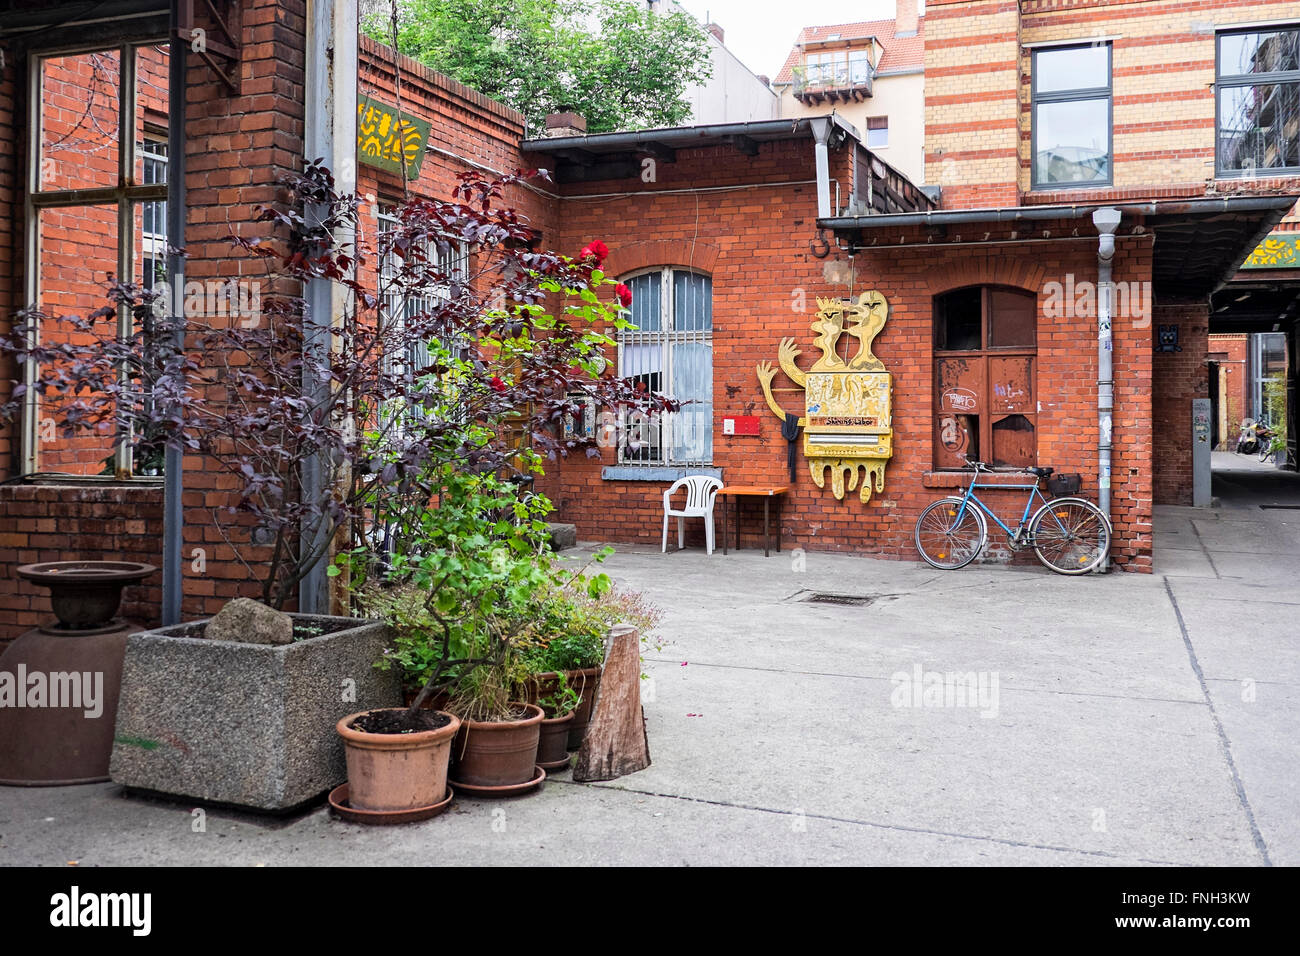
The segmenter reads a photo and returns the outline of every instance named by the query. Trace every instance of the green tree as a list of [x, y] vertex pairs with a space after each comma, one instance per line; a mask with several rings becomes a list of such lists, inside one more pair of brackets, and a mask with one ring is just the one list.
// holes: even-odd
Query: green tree
[[[525, 113], [531, 134], [539, 132], [547, 113], [573, 111], [585, 116], [590, 133], [677, 125], [689, 117], [690, 107], [684, 89], [711, 76], [709, 37], [690, 15], [677, 10], [657, 14], [635, 0], [397, 0], [397, 47], [401, 52]], [[393, 44], [392, 11], [380, 7], [363, 18], [362, 31], [386, 43]]]

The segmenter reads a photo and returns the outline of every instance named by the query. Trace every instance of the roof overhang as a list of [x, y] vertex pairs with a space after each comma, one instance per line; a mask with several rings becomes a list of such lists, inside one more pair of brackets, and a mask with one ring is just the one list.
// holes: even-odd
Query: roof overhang
[[949, 225], [1083, 220], [1091, 230], [1091, 214], [1101, 208], [1117, 207], [1123, 214], [1120, 236], [1128, 227], [1138, 226], [1155, 236], [1153, 282], [1156, 293], [1202, 299], [1224, 286], [1259, 243], [1300, 199], [1296, 194], [1159, 200], [1139, 202], [1100, 202], [1072, 205], [1055, 204], [984, 209], [956, 209], [909, 213], [821, 219], [817, 223], [853, 243], [864, 244], [868, 233], [893, 230], [902, 231], [917, 227], [941, 230]]
[[813, 139], [816, 124], [829, 124], [833, 134], [860, 140], [860, 135], [854, 126], [835, 113], [823, 116], [651, 129], [646, 130], [531, 139], [522, 144], [523, 153], [554, 157], [557, 182], [578, 182], [631, 177], [640, 173], [638, 156], [651, 156], [669, 162], [675, 161], [676, 149], [728, 146], [747, 156], [757, 155], [759, 144], [764, 142]]
[[86, 43], [110, 45], [121, 40], [139, 37], [165, 38], [169, 30], [170, 0], [37, 0], [0, 0], [0, 40], [21, 48], [43, 49], [47, 47], [58, 48]]

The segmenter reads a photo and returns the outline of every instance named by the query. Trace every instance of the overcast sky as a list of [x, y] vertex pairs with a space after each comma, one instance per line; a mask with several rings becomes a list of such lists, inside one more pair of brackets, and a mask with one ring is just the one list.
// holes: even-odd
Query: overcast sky
[[896, 0], [805, 0], [799, 3], [788, 0], [676, 0], [704, 24], [710, 18], [724, 29], [726, 46], [755, 73], [775, 77], [802, 27], [829, 24], [894, 18]]

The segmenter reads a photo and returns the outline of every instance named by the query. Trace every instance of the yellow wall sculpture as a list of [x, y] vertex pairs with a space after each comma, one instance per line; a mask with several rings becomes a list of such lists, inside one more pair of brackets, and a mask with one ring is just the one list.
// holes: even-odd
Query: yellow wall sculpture
[[[783, 338], [778, 349], [779, 368], [805, 392], [805, 415], [797, 421], [804, 430], [804, 451], [813, 481], [820, 488], [825, 486], [825, 469], [830, 468], [832, 489], [838, 500], [858, 485], [859, 469], [865, 469], [860, 492], [861, 501], [868, 502], [873, 491], [884, 492], [885, 465], [892, 456], [891, 376], [871, 351], [872, 343], [887, 322], [889, 307], [884, 295], [872, 289], [862, 294], [856, 303], [849, 300], [818, 299], [817, 319], [810, 325], [822, 355], [805, 373], [795, 361], [801, 353], [792, 338]], [[784, 422], [787, 414], [774, 397], [771, 386], [777, 370], [765, 360], [756, 369], [769, 408]], [[840, 355], [838, 345], [844, 333], [858, 340], [857, 354], [850, 358]]]

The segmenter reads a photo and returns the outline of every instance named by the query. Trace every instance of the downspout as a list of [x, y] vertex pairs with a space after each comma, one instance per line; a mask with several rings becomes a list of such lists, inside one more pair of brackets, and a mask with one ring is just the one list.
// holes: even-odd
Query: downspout
[[[304, 164], [322, 156], [335, 178], [335, 190], [341, 194], [356, 191], [356, 86], [358, 69], [357, 0], [308, 0], [306, 22]], [[344, 290], [329, 278], [310, 279], [304, 294], [308, 313], [304, 351], [316, 353], [318, 361], [323, 363], [333, 345], [333, 326], [341, 311]], [[327, 559], [321, 559], [304, 575], [299, 584], [298, 609], [301, 613], [330, 614]], [[322, 501], [335, 490], [326, 486], [329, 465], [319, 453], [305, 463], [301, 493], [307, 500]], [[313, 404], [327, 406], [324, 390], [332, 386], [321, 382], [304, 367], [303, 395]], [[306, 551], [323, 546], [322, 529], [317, 525], [310, 540], [305, 537], [300, 546]], [[310, 205], [304, 214], [319, 221], [327, 211]], [[347, 242], [351, 237], [335, 236], [336, 241]]]
[[809, 121], [815, 144], [815, 160], [817, 187], [818, 219], [826, 219], [832, 217], [830, 191], [829, 160], [828, 146], [832, 125], [830, 117], [818, 117]]
[[[185, 278], [183, 249], [185, 245], [186, 205], [186, 104], [188, 43], [179, 36], [179, 0], [172, 0], [169, 53], [168, 102], [168, 158], [166, 228], [168, 238], [167, 271], [167, 287], [172, 300], [165, 305], [176, 324], [174, 332], [178, 349], [183, 349], [186, 338], [183, 289]], [[165, 627], [180, 623], [183, 588], [183, 452], [181, 448], [168, 445], [164, 451], [164, 478], [161, 623]]]
[[[1098, 306], [1098, 504], [1109, 524], [1111, 518], [1111, 495], [1113, 428], [1113, 352], [1112, 279], [1115, 248], [1115, 234], [1122, 217], [1121, 211], [1113, 206], [1095, 210], [1092, 217], [1094, 224], [1099, 231], [1097, 300]], [[1109, 552], [1106, 559], [1099, 567], [1098, 572], [1109, 571]]]

